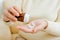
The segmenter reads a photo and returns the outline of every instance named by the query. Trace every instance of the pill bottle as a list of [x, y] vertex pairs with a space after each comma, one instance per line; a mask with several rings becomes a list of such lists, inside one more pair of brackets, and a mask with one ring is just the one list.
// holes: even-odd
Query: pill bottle
[[18, 21], [25, 22], [25, 23], [29, 22], [30, 16], [30, 14], [26, 13], [21, 13], [19, 17], [16, 17]]

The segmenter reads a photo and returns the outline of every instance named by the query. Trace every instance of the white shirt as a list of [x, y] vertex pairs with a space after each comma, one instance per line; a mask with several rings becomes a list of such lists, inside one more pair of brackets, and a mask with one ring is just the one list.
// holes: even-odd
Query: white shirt
[[31, 34], [22, 32], [20, 32], [21, 35], [29, 40], [58, 40], [58, 38], [60, 39], [60, 37], [56, 37], [55, 37], [51, 35], [48, 35], [51, 34], [56, 35], [60, 35], [60, 29], [59, 31], [60, 27], [59, 28], [60, 24], [60, 23], [53, 22], [51, 21], [55, 21], [58, 15], [59, 6], [60, 4], [60, 0], [30, 0], [27, 2], [27, 6], [26, 3], [24, 7], [23, 6], [24, 11], [31, 14], [31, 17], [41, 19], [39, 18], [44, 18], [50, 20], [48, 22], [48, 26], [47, 31], [49, 34], [45, 33], [46, 32], [39, 32], [35, 34]]
[[[53, 35], [60, 35], [60, 30], [59, 29], [60, 29], [59, 25], [60, 26], [60, 23], [52, 22], [52, 21], [55, 21], [58, 15], [58, 10], [59, 10], [60, 0], [25, 0], [26, 3], [23, 2], [24, 3], [22, 8], [23, 8], [24, 12], [31, 14], [31, 17], [33, 17], [33, 18], [38, 18], [39, 20], [40, 18], [44, 18], [50, 21], [48, 21], [48, 28], [47, 28], [47, 31], [48, 33], [45, 33], [45, 32], [39, 32], [35, 34], [29, 34], [29, 33], [25, 33], [20, 31], [20, 33], [18, 33], [27, 39], [29, 40], [57, 40], [57, 39], [60, 39], [60, 37], [52, 36], [52, 35], [48, 35], [48, 33], [50, 34], [53, 34]], [[22, 6], [19, 4], [19, 1], [21, 2], [21, 0], [18, 0], [17, 1], [15, 0], [15, 2], [14, 2], [15, 4], [11, 4], [11, 5], [16, 5], [17, 4], [17, 7], [19, 5]], [[11, 0], [7, 0], [6, 4], [7, 3], [7, 5], [9, 5], [9, 3], [13, 3], [14, 0], [11, 1]], [[56, 31], [55, 29], [57, 29]], [[28, 3], [26, 4], [26, 3]], [[55, 24], [53, 25], [53, 24]], [[54, 29], [54, 28], [56, 28]], [[50, 22], [51, 21], [51, 22]], [[54, 26], [55, 25], [55, 26]], [[57, 26], [58, 26], [58, 27]]]
[[30, 15], [38, 18], [45, 18], [51, 21], [55, 21], [57, 17], [59, 8], [60, 3], [59, 5], [59, 0], [29, 0], [28, 2], [28, 6], [26, 6], [25, 11], [28, 11], [28, 13], [32, 14]]

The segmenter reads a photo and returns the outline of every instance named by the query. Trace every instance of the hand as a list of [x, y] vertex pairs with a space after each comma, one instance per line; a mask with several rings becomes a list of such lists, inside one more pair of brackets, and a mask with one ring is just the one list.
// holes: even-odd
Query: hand
[[47, 20], [43, 19], [38, 19], [40, 20], [36, 20], [31, 23], [34, 23], [35, 25], [35, 27], [33, 31], [34, 33], [40, 31], [42, 31], [46, 29], [48, 25]]
[[19, 14], [23, 13], [20, 11], [22, 10], [18, 10], [20, 9], [15, 6], [14, 6], [10, 8], [9, 8], [4, 11], [3, 16], [4, 21], [11, 21], [9, 20], [13, 21], [17, 21], [17, 18], [14, 16], [17, 16], [18, 18]]
[[[25, 32], [33, 33], [44, 30], [45, 29], [46, 29], [48, 24], [46, 20], [44, 19], [41, 19], [33, 21], [26, 25], [21, 26], [17, 26], [18, 29], [20, 29]], [[33, 26], [34, 26], [34, 27], [33, 28]]]

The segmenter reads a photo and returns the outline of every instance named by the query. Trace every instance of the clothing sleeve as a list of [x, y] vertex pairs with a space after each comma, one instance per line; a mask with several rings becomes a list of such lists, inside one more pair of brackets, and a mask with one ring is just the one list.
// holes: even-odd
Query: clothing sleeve
[[59, 10], [60, 8], [60, 0], [59, 0], [58, 5]]
[[48, 27], [46, 28], [46, 32], [53, 35], [58, 36], [60, 36], [60, 0], [59, 1], [59, 6], [58, 15], [56, 21], [57, 22], [48, 21]]
[[46, 28], [46, 32], [55, 36], [60, 36], [60, 22], [56, 22], [48, 21], [48, 27]]

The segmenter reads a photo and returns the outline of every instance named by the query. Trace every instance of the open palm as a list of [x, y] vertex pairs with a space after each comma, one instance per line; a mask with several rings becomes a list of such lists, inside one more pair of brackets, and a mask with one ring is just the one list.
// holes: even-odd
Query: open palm
[[46, 20], [44, 19], [37, 19], [39, 20], [35, 20], [26, 25], [18, 26], [16, 27], [19, 29], [25, 32], [29, 32], [29, 33], [33, 32], [37, 32], [45, 29], [47, 26], [48, 25]]

